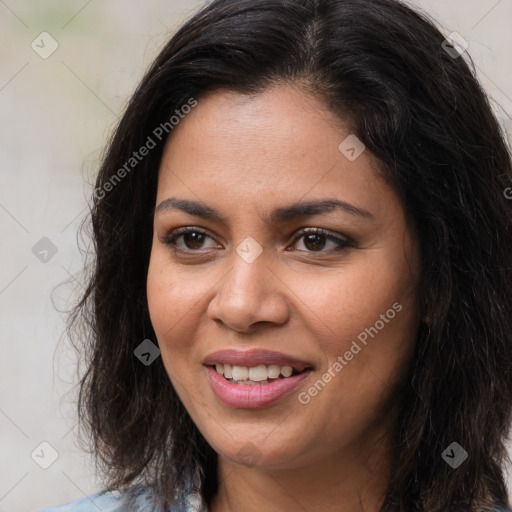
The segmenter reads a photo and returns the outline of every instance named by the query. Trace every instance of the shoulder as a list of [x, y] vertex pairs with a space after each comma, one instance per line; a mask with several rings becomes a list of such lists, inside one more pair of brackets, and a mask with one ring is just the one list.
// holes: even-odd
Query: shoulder
[[122, 505], [120, 497], [114, 493], [108, 492], [99, 493], [84, 497], [65, 504], [48, 508], [36, 512], [91, 512], [101, 510], [104, 512], [114, 512], [121, 511], [120, 506]]
[[[147, 490], [140, 490], [130, 496], [114, 492], [104, 492], [95, 494], [78, 499], [69, 503], [37, 511], [38, 512], [98, 512], [99, 509], [103, 512], [155, 512], [152, 503], [152, 496]], [[181, 504], [174, 506], [169, 510], [164, 512], [205, 512], [201, 502], [195, 494], [188, 494]]]

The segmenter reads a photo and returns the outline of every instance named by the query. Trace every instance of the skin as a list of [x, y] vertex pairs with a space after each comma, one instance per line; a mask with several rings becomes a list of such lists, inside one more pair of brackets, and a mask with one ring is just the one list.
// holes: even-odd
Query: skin
[[[402, 203], [392, 188], [376, 173], [376, 162], [366, 149], [354, 162], [347, 159], [337, 147], [352, 132], [320, 100], [297, 85], [279, 84], [253, 97], [216, 90], [201, 98], [197, 106], [174, 129], [166, 145], [160, 168], [156, 206], [169, 197], [198, 201], [219, 211], [225, 221], [214, 221], [169, 208], [156, 212], [154, 220], [154, 236], [147, 282], [149, 310], [165, 367], [170, 379], [195, 424], [219, 456], [219, 490], [209, 508], [214, 512], [243, 512], [295, 510], [319, 511], [377, 511], [382, 503], [390, 472], [392, 417], [378, 414], [394, 399], [397, 386], [410, 364], [419, 320], [416, 296], [419, 271], [417, 242], [407, 224]], [[279, 351], [310, 362], [315, 369], [297, 391], [274, 404], [258, 409], [235, 409], [221, 403], [211, 388], [202, 362], [207, 355], [220, 349], [253, 347]], [[397, 302], [403, 307], [306, 406], [299, 402], [297, 393], [306, 391], [347, 351], [363, 330], [372, 326]], [[265, 219], [272, 210], [294, 203], [322, 199], [338, 199], [370, 212], [371, 218], [336, 210], [305, 218], [293, 218], [276, 226]], [[320, 227], [340, 238], [349, 237], [353, 245], [340, 250], [330, 239], [296, 235], [301, 229]], [[242, 259], [235, 250], [249, 235], [257, 241], [264, 251], [250, 264]], [[166, 244], [165, 239], [174, 229], [186, 226], [205, 229], [209, 235], [198, 240], [184, 235], [176, 240], [177, 246]], [[251, 464], [240, 455], [248, 451], [253, 455]]]

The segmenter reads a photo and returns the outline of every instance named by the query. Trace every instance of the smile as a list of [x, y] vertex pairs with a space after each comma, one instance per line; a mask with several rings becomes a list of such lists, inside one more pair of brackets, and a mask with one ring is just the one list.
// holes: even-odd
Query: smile
[[215, 369], [219, 374], [224, 376], [227, 381], [236, 383], [240, 385], [266, 385], [276, 380], [290, 377], [296, 375], [306, 370], [298, 371], [290, 366], [268, 365], [261, 365], [249, 367], [245, 366], [225, 364], [216, 364]]
[[[207, 375], [211, 388], [218, 400], [225, 405], [237, 409], [254, 409], [269, 406], [286, 398], [298, 389], [304, 380], [308, 378], [313, 372], [312, 368], [308, 367], [299, 372], [288, 365], [283, 367], [275, 365], [266, 366], [260, 365], [253, 367], [225, 365], [206, 366]], [[269, 375], [275, 375], [279, 372], [278, 377], [272, 379]], [[230, 372], [232, 377], [226, 377], [226, 369], [229, 376]], [[253, 380], [261, 377], [263, 380]]]
[[220, 350], [210, 354], [202, 361], [212, 390], [218, 399], [224, 404], [234, 408], [250, 409], [268, 406], [284, 398], [292, 393], [299, 387], [303, 380], [310, 376], [314, 369], [313, 364], [297, 356], [259, 348], [252, 348], [251, 350], [229, 349]]

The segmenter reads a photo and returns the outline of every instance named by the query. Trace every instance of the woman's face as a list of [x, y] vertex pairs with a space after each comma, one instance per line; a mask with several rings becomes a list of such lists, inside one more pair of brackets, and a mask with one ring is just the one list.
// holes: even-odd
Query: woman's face
[[[371, 155], [361, 148], [345, 126], [314, 97], [291, 85], [280, 85], [253, 97], [222, 91], [207, 94], [174, 129], [164, 151], [159, 174], [153, 242], [147, 284], [149, 310], [165, 368], [174, 387], [199, 430], [224, 460], [264, 468], [294, 468], [364, 447], [379, 412], [393, 399], [393, 387], [408, 369], [418, 324], [416, 295], [419, 255], [397, 194], [376, 174]], [[215, 367], [229, 376], [245, 383], [229, 382]], [[324, 201], [339, 202], [337, 207], [321, 207]], [[187, 227], [188, 233], [175, 234], [175, 230]]]

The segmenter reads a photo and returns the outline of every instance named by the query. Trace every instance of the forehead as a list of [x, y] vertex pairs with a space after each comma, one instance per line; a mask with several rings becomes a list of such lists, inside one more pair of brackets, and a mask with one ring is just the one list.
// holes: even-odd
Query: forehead
[[281, 205], [304, 199], [316, 199], [335, 198], [349, 202], [379, 214], [379, 210], [396, 206], [398, 200], [393, 191], [376, 172], [374, 159], [365, 150], [356, 160], [350, 161], [339, 149], [340, 144], [351, 136], [350, 128], [339, 119], [317, 98], [292, 85], [282, 85], [251, 96], [222, 90], [211, 92], [198, 100], [198, 105], [175, 126], [166, 144], [160, 167], [157, 204], [169, 196], [200, 200], [217, 205], [220, 210], [227, 211], [257, 204], [260, 209], [268, 205]]

